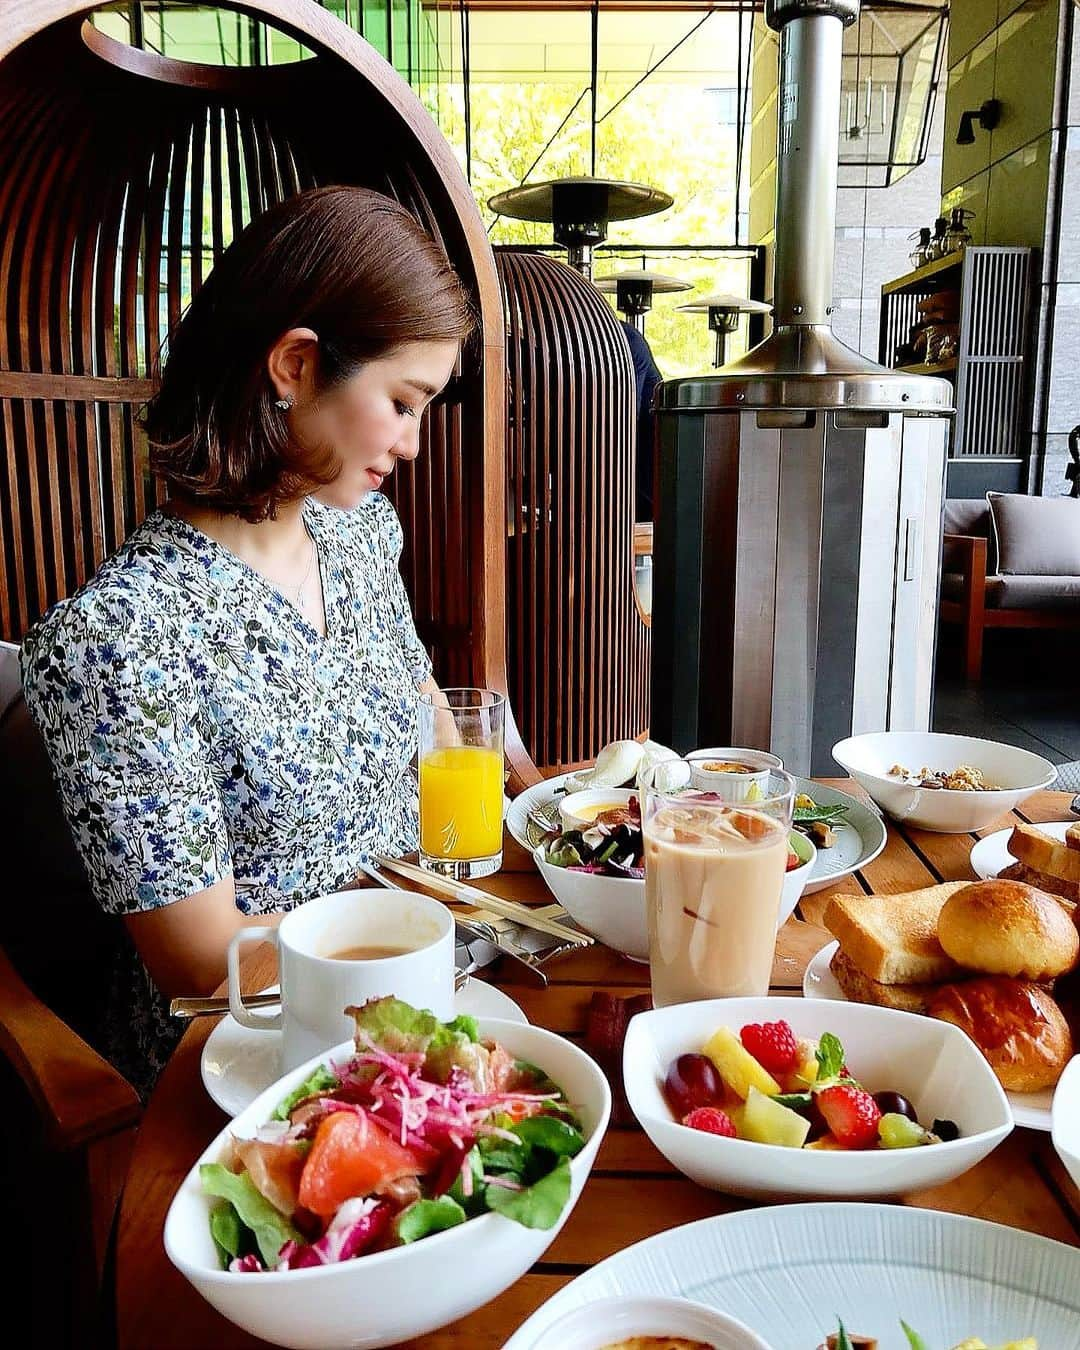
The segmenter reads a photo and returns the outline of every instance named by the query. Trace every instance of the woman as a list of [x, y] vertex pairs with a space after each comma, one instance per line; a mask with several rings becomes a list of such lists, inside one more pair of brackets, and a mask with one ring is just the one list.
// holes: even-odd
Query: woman
[[418, 639], [398, 568], [403, 535], [393, 507], [377, 490], [399, 461], [416, 458], [420, 416], [449, 380], [473, 321], [467, 297], [441, 250], [403, 207], [369, 190], [336, 186], [300, 194], [258, 217], [227, 250], [171, 336], [160, 386], [145, 415], [152, 466], [169, 487], [169, 505], [148, 517], [80, 593], [53, 608], [25, 640], [22, 672], [28, 705], [46, 741], [67, 818], [98, 902], [122, 919], [140, 960], [129, 949], [126, 987], [117, 985], [105, 1035], [107, 1054], [145, 1091], [176, 1041], [165, 1002], [178, 992], [210, 992], [225, 976], [225, 951], [235, 931], [348, 882], [368, 852], [400, 853], [415, 846], [416, 806], [410, 763], [417, 747], [417, 692], [435, 688], [428, 655]]

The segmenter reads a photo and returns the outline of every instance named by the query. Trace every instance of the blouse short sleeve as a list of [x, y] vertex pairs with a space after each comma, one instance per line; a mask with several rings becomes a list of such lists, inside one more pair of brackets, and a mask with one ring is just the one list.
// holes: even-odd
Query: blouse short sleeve
[[408, 668], [414, 681], [418, 686], [426, 682], [433, 673], [432, 661], [416, 630], [411, 608], [400, 570], [400, 559], [404, 543], [404, 533], [395, 509], [389, 499], [379, 494], [372, 494], [372, 501], [378, 513], [380, 534], [385, 548], [387, 561], [387, 595], [392, 629], [403, 650]]
[[28, 637], [22, 651], [24, 693], [28, 707], [44, 738], [67, 820], [97, 899], [106, 911], [118, 914], [154, 909], [185, 898], [231, 875], [232, 864], [223, 807], [199, 728], [199, 700], [181, 648], [168, 640], [166, 623], [151, 607], [135, 606], [127, 598], [97, 595], [93, 600], [78, 600], [57, 606]]

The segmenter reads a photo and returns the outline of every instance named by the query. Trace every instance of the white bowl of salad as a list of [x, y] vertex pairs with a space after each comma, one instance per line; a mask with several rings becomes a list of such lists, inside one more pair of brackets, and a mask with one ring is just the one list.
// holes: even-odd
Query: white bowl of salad
[[630, 1022], [624, 1046], [623, 1072], [627, 1099], [642, 1128], [669, 1162], [702, 1186], [753, 1197], [856, 1198], [896, 1195], [946, 1183], [973, 1167], [1014, 1128], [1010, 1108], [998, 1081], [975, 1044], [951, 1024], [913, 1014], [861, 1004], [773, 997], [702, 1000], [640, 1014]]
[[248, 1332], [279, 1345], [317, 1349], [386, 1346], [428, 1334], [483, 1305], [518, 1279], [544, 1253], [570, 1214], [593, 1163], [610, 1114], [610, 1091], [598, 1066], [571, 1042], [540, 1028], [500, 1020], [460, 1017], [448, 1025], [395, 999], [379, 999], [356, 1010], [357, 1038], [308, 1062], [265, 1091], [212, 1142], [179, 1188], [165, 1221], [164, 1244], [172, 1262], [219, 1313]]
[[[639, 797], [628, 793], [626, 801], [598, 814], [588, 828], [552, 832], [534, 851], [535, 862], [551, 892], [575, 922], [606, 945], [634, 960], [647, 961], [649, 956], [644, 875], [644, 862]], [[783, 886], [777, 922], [778, 928], [791, 916], [809, 879], [817, 856], [813, 842], [795, 830], [789, 837], [789, 863]]]

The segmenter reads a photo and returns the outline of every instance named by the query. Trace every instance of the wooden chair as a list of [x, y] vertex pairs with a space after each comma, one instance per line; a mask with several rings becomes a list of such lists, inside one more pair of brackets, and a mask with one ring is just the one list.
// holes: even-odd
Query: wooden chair
[[495, 250], [506, 310], [509, 389], [506, 441], [508, 487], [507, 596], [510, 696], [525, 744], [545, 776], [590, 762], [609, 740], [642, 735], [649, 721], [649, 632], [636, 605], [634, 587], [634, 442], [636, 419], [633, 366], [619, 322], [602, 296], [574, 270], [551, 257], [511, 250]]
[[[505, 689], [505, 376], [502, 308], [494, 262], [474, 200], [447, 143], [406, 83], [357, 35], [310, 0], [252, 0], [236, 8], [289, 32], [316, 55], [281, 67], [227, 68], [172, 61], [109, 39], [82, 19], [93, 6], [73, 0], [17, 0], [0, 14], [0, 293], [7, 301], [0, 327], [0, 634], [16, 640], [48, 605], [79, 587], [158, 500], [158, 487], [147, 473], [135, 415], [151, 391], [160, 342], [231, 237], [254, 215], [298, 189], [333, 182], [361, 183], [398, 197], [439, 238], [474, 299], [482, 322], [479, 349], [459, 370], [452, 397], [426, 417], [423, 452], [412, 469], [394, 475], [392, 492], [407, 535], [403, 569], [422, 637], [431, 650], [440, 681]], [[538, 775], [510, 720], [507, 750], [516, 785]]]

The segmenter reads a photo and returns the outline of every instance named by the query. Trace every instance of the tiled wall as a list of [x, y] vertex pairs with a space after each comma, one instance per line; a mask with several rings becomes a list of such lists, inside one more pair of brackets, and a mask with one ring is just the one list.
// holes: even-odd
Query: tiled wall
[[[1064, 98], [1072, 58], [1073, 0], [952, 0], [942, 174], [942, 208], [963, 205], [977, 212], [971, 227], [975, 243], [1028, 246], [1042, 250], [1038, 304], [1031, 487], [1053, 495], [1063, 490], [1067, 431], [1080, 422], [1080, 374], [1075, 357], [1080, 336], [1080, 240], [1076, 223], [1080, 209], [1080, 98]], [[1000, 125], [990, 134], [976, 124], [974, 144], [955, 144], [961, 112], [977, 108], [990, 97], [1002, 104]], [[1065, 185], [1072, 195], [1062, 198], [1061, 258], [1054, 256], [1059, 156], [1065, 155]]]

